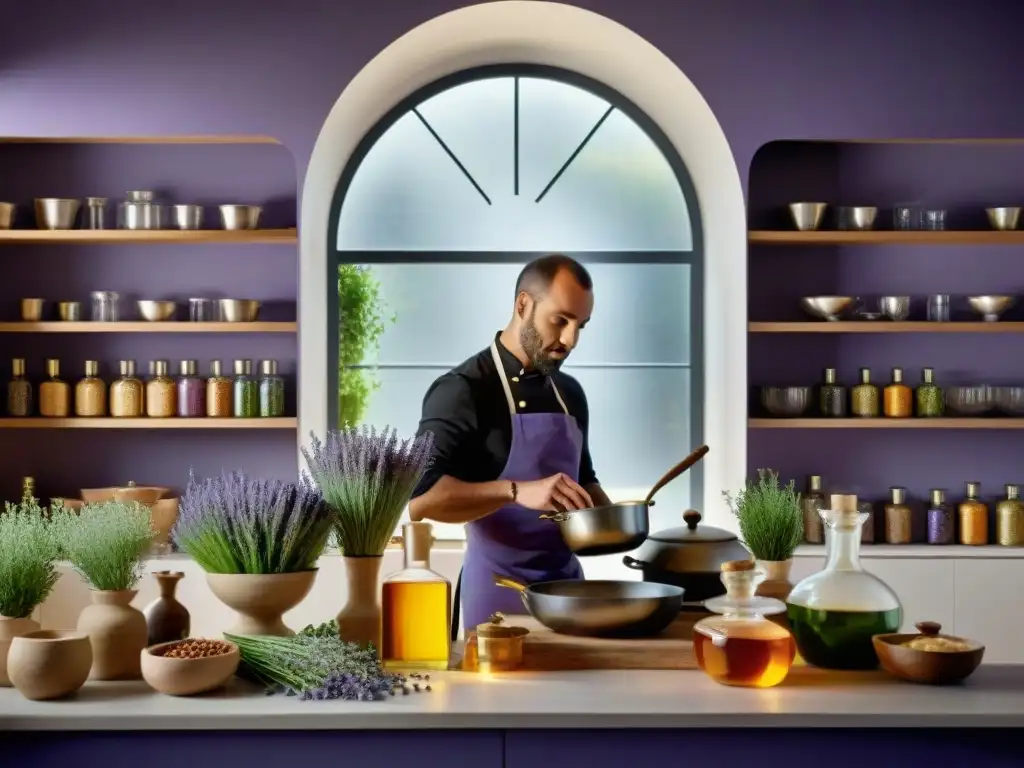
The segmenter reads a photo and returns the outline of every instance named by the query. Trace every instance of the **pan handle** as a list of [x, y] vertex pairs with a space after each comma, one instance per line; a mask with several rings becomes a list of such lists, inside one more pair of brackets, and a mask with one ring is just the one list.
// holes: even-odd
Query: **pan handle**
[[639, 571], [643, 570], [645, 563], [626, 554], [623, 558], [623, 565], [630, 569]]
[[560, 511], [553, 513], [546, 513], [539, 515], [539, 519], [544, 520], [550, 520], [559, 523], [567, 522], [570, 518], [569, 512], [565, 511]]
[[709, 448], [706, 444], [695, 450], [678, 464], [671, 469], [660, 479], [655, 484], [647, 496], [646, 501], [647, 505], [652, 505], [654, 496], [659, 490], [682, 474], [692, 466], [698, 462], [709, 452]]
[[492, 577], [495, 585], [501, 587], [513, 589], [525, 595], [527, 591], [527, 586], [506, 576], [495, 573], [493, 573]]

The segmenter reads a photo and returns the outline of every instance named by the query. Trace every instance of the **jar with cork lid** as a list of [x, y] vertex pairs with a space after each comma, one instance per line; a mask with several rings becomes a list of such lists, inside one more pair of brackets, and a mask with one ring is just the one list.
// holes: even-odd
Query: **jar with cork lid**
[[60, 378], [60, 361], [56, 359], [46, 359], [47, 379], [39, 385], [39, 411], [41, 416], [53, 418], [65, 418], [69, 416], [71, 404], [71, 389], [69, 384]]
[[11, 417], [28, 417], [32, 415], [33, 409], [33, 389], [31, 383], [26, 376], [26, 368], [25, 359], [15, 357], [12, 361], [12, 377], [7, 386], [7, 415]]
[[156, 360], [153, 369], [154, 375], [146, 383], [146, 392], [145, 397], [146, 415], [151, 418], [171, 418], [177, 415], [177, 388], [174, 380], [169, 377], [169, 364], [167, 360]]
[[231, 379], [223, 375], [222, 364], [220, 360], [213, 360], [210, 364], [210, 375], [206, 383], [206, 416], [217, 418], [233, 417], [233, 399], [232, 394], [233, 384]]
[[958, 507], [959, 528], [960, 544], [970, 546], [981, 546], [989, 544], [988, 525], [989, 508], [980, 498], [980, 482], [966, 482], [965, 487], [965, 497]]
[[134, 360], [120, 360], [119, 365], [120, 377], [110, 385], [109, 396], [109, 409], [111, 417], [120, 418], [138, 418], [144, 416], [144, 386], [142, 381], [136, 377], [136, 365]]
[[107, 385], [99, 376], [99, 362], [94, 360], [86, 360], [84, 368], [84, 377], [76, 383], [74, 401], [75, 414], [77, 417], [96, 418], [107, 416]]
[[886, 418], [908, 418], [913, 416], [913, 392], [909, 386], [904, 383], [902, 368], [892, 368], [892, 382], [883, 389], [883, 413]]
[[1021, 499], [1019, 486], [1015, 484], [1006, 484], [1005, 489], [1005, 498], [996, 505], [996, 513], [997, 543], [1002, 546], [1024, 546], [1024, 503]]

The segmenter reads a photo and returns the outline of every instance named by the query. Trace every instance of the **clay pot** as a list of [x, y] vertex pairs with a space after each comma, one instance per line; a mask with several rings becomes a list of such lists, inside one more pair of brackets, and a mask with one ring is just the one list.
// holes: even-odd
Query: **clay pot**
[[382, 618], [381, 592], [379, 575], [382, 561], [382, 556], [366, 556], [362, 557], [343, 557], [346, 572], [348, 595], [347, 602], [337, 617], [340, 639], [365, 647], [371, 645], [379, 651], [381, 646]]
[[148, 645], [150, 646], [188, 638], [190, 631], [190, 613], [176, 598], [175, 592], [178, 581], [186, 575], [182, 572], [160, 571], [152, 573], [158, 584], [161, 595], [143, 610], [148, 629]]
[[214, 595], [237, 614], [236, 623], [225, 634], [242, 635], [266, 635], [287, 637], [296, 634], [282, 622], [282, 615], [297, 606], [308, 595], [317, 574], [315, 570], [275, 574], [206, 574], [207, 582]]
[[7, 661], [7, 669], [13, 686], [26, 698], [32, 700], [46, 700], [68, 696], [82, 687], [88, 678], [93, 661], [92, 647], [89, 638], [82, 634], [69, 630], [38, 630], [12, 639]]
[[148, 632], [146, 620], [142, 613], [129, 604], [137, 594], [137, 590], [104, 591], [92, 590], [91, 595], [93, 604], [82, 610], [78, 622], [78, 632], [88, 636], [92, 647], [93, 661], [90, 679], [99, 680], [132, 680], [141, 678], [140, 653], [147, 646]]
[[0, 616], [0, 687], [10, 687], [11, 683], [7, 671], [7, 657], [11, 642], [15, 638], [40, 629], [39, 623], [30, 618], [22, 618], [16, 619]]
[[225, 685], [236, 672], [240, 661], [239, 649], [232, 643], [230, 653], [209, 657], [186, 659], [169, 657], [162, 655], [169, 647], [173, 647], [178, 641], [158, 645], [144, 649], [141, 656], [141, 664], [143, 679], [155, 690], [166, 695], [183, 696], [194, 695], [211, 691]]
[[790, 576], [792, 565], [792, 558], [782, 561], [773, 561], [757, 560], [757, 566], [765, 573], [765, 580], [757, 587], [756, 594], [760, 596], [771, 597], [785, 602], [794, 586], [790, 580]]
[[155, 532], [153, 542], [155, 551], [159, 553], [167, 553], [171, 552], [170, 536], [179, 511], [179, 498], [164, 498], [157, 501], [150, 506], [151, 520], [152, 527]]

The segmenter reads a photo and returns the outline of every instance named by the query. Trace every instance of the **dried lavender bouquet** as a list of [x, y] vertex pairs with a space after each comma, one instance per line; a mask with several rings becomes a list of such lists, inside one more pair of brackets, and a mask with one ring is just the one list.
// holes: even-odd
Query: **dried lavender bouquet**
[[198, 481], [191, 473], [186, 492], [180, 500], [178, 518], [172, 531], [172, 538], [178, 547], [193, 558], [208, 574], [263, 574], [288, 573], [315, 569], [331, 534], [333, 517], [321, 493], [305, 481], [299, 484], [253, 478], [238, 472]]
[[431, 433], [400, 441], [396, 430], [386, 427], [380, 430], [365, 425], [360, 428], [347, 428], [329, 431], [324, 442], [312, 434], [309, 450], [302, 451], [313, 480], [334, 512], [336, 538], [343, 554], [350, 557], [381, 556], [393, 535], [403, 512], [430, 459], [434, 439]]

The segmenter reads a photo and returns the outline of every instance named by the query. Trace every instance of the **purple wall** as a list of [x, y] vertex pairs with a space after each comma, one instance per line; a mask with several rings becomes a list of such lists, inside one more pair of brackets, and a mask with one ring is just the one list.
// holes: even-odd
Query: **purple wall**
[[[130, 150], [146, 157], [137, 161], [118, 150], [91, 148], [71, 177], [85, 195], [145, 186], [145, 175], [131, 170], [153, 163], [148, 173], [185, 196], [294, 195], [294, 172], [302, 175], [323, 119], [349, 80], [383, 47], [416, 24], [463, 4], [444, 0], [377, 0], [373, 2], [226, 0], [216, 3], [182, 0], [171, 13], [164, 7], [143, 10], [126, 0], [82, 0], [71, 14], [54, 0], [19, 5], [16, 21], [0, 26], [0, 135], [263, 134], [278, 137], [292, 153], [294, 167], [268, 147], [248, 148], [255, 160], [229, 171], [194, 147], [157, 158], [151, 148]], [[959, 4], [912, 0], [832, 0], [827, 9], [813, 0], [748, 1], [587, 0], [578, 4], [618, 19], [665, 51], [698, 86], [722, 123], [744, 177], [759, 147], [783, 138], [1009, 136], [1024, 124], [1024, 103], [1007, 95], [1007, 78], [1024, 60], [1017, 36], [1024, 10], [995, 0]], [[30, 436], [20, 432], [0, 436], [5, 468], [0, 472], [0, 493], [13, 495], [20, 474], [36, 474], [44, 493], [70, 492], [79, 483], [137, 482], [172, 483], [194, 463], [199, 471], [218, 469], [227, 454], [233, 466], [283, 475], [295, 469], [292, 434], [212, 433], [58, 433]], [[83, 293], [100, 284], [138, 293], [155, 284], [174, 294], [196, 285], [184, 276], [198, 273], [211, 287], [243, 284], [267, 298], [294, 299], [295, 263], [290, 248], [140, 248], [122, 246], [93, 249], [4, 248], [5, 268], [28, 276], [36, 257], [68, 290]], [[294, 367], [294, 342], [265, 337], [172, 338], [70, 340], [32, 337], [57, 344], [70, 358], [84, 358], [90, 344], [102, 345], [104, 361], [125, 354], [160, 357], [280, 356], [286, 369]], [[752, 438], [752, 461], [792, 454], [792, 472], [811, 471], [798, 456], [820, 449], [812, 438], [767, 433]], [[1, 155], [0, 168], [20, 182], [14, 196], [28, 199], [35, 169]], [[823, 340], [786, 346], [787, 355], [805, 359], [812, 373], [821, 367]], [[8, 312], [21, 287], [4, 288], [0, 301]], [[0, 341], [0, 352], [8, 358], [23, 340]], [[870, 257], [873, 269], [887, 263], [880, 251]], [[89, 275], [75, 265], [88, 262]]]

